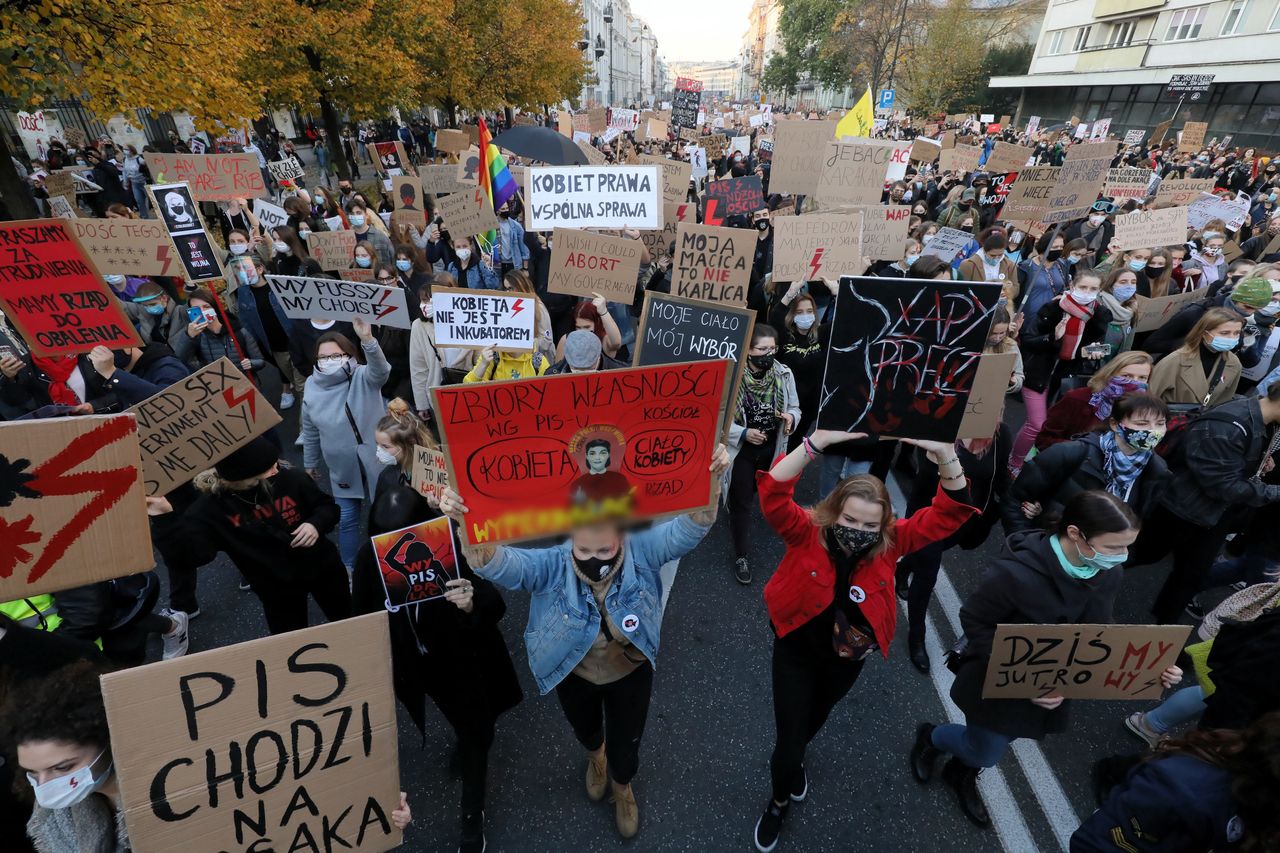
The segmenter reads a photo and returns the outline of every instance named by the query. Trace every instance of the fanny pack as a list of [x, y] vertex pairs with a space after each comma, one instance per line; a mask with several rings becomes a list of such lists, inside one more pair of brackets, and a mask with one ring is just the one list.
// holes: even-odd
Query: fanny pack
[[875, 639], [852, 625], [844, 612], [836, 607], [833, 627], [833, 647], [836, 653], [840, 658], [854, 661], [862, 660], [874, 650], [877, 645]]

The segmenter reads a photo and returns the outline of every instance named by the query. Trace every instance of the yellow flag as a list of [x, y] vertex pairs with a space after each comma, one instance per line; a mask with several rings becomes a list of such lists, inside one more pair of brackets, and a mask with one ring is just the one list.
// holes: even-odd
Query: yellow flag
[[869, 86], [858, 102], [846, 114], [838, 123], [835, 133], [836, 140], [846, 136], [855, 137], [869, 137], [872, 133], [874, 122], [871, 91]]

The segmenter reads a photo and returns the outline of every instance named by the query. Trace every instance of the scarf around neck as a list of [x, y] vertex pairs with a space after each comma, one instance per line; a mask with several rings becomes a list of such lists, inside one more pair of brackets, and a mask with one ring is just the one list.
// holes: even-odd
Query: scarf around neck
[[745, 414], [748, 398], [752, 399], [755, 405], [769, 412], [779, 412], [780, 384], [777, 375], [772, 367], [757, 378], [749, 366], [743, 372], [743, 378], [740, 388], [738, 403], [738, 423], [746, 423]]
[[1066, 331], [1060, 342], [1059, 358], [1063, 361], [1071, 361], [1075, 359], [1082, 341], [1085, 325], [1094, 315], [1097, 305], [1096, 301], [1087, 305], [1081, 305], [1074, 300], [1069, 290], [1062, 298], [1059, 303], [1064, 313], [1068, 319]]
[[69, 379], [78, 366], [78, 358], [73, 355], [55, 357], [33, 357], [33, 365], [48, 375], [50, 379], [48, 391], [51, 403], [60, 405], [77, 406], [82, 402], [69, 385]]
[[1152, 455], [1152, 451], [1140, 451], [1129, 456], [1120, 450], [1114, 429], [1101, 434], [1099, 443], [1104, 455], [1104, 472], [1107, 478], [1106, 491], [1126, 502], [1134, 484], [1145, 468]]

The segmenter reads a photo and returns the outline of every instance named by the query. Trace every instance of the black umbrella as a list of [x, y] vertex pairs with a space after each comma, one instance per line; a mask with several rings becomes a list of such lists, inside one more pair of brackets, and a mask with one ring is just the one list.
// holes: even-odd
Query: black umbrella
[[534, 125], [519, 125], [508, 130], [493, 140], [494, 145], [523, 157], [553, 165], [586, 165], [588, 161], [585, 155], [572, 141], [553, 129]]

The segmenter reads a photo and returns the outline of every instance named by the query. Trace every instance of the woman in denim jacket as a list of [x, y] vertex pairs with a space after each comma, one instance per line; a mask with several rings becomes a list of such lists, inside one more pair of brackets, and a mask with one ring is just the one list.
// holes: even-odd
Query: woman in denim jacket
[[[504, 588], [532, 593], [525, 638], [530, 666], [541, 695], [554, 689], [577, 739], [590, 752], [585, 782], [589, 799], [602, 800], [611, 780], [617, 827], [625, 839], [638, 832], [638, 808], [630, 782], [638, 770], [639, 748], [650, 702], [654, 665], [660, 642], [662, 583], [659, 572], [663, 564], [686, 555], [697, 546], [715, 522], [720, 476], [729, 466], [728, 452], [720, 445], [712, 457], [713, 486], [710, 507], [626, 535], [617, 523], [603, 522], [580, 528], [558, 546], [537, 549], [463, 545], [463, 553], [476, 574]], [[445, 489], [439, 508], [463, 526], [468, 509], [454, 490]]]

